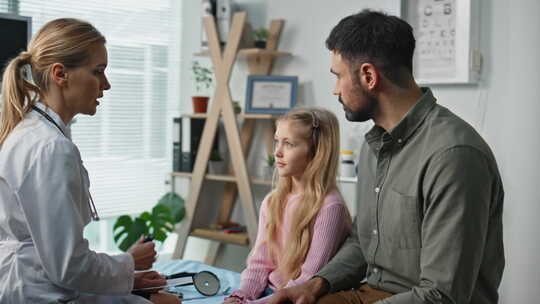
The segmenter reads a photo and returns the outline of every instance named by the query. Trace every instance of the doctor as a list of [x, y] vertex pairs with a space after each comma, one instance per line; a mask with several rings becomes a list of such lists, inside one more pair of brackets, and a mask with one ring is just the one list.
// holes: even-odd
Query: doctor
[[[98, 216], [89, 191], [89, 180], [77, 147], [71, 140], [68, 125], [76, 114], [94, 115], [104, 90], [111, 89], [105, 74], [107, 55], [104, 37], [89, 23], [73, 19], [57, 19], [46, 24], [31, 40], [27, 51], [21, 53], [9, 63], [4, 73], [2, 90], [3, 96], [0, 120], [0, 303], [34, 303], [67, 302], [84, 303], [111, 302], [148, 303], [144, 298], [129, 294], [133, 288], [161, 286], [166, 280], [155, 271], [134, 273], [134, 270], [150, 269], [156, 257], [153, 243], [136, 243], [127, 253], [115, 256], [97, 253], [89, 249], [87, 240], [83, 238], [83, 229], [92, 219], [97, 220]], [[179, 303], [178, 299], [171, 295], [156, 292], [150, 300], [155, 303]], [[33, 84], [23, 77], [23, 68], [26, 64], [31, 67]]]

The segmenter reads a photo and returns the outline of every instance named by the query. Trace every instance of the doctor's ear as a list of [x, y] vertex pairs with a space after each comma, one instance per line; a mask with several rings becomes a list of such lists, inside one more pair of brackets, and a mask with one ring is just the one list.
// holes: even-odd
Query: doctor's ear
[[51, 81], [55, 83], [57, 85], [61, 87], [66, 86], [67, 84], [68, 76], [67, 69], [63, 64], [59, 63], [54, 63], [56, 64], [53, 64], [50, 71], [51, 75]]

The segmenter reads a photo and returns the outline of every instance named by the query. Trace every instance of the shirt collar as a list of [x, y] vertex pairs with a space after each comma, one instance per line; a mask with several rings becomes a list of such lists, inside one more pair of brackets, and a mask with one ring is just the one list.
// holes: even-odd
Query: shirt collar
[[[71, 139], [71, 135], [70, 128], [66, 125], [58, 114], [52, 109], [48, 107], [44, 104], [41, 102], [36, 102], [35, 105], [38, 108], [43, 111], [53, 119], [53, 120], [60, 128], [67, 138]], [[42, 115], [38, 113], [38, 115], [40, 115], [41, 116]], [[49, 121], [46, 122], [50, 123]], [[57, 127], [52, 126], [55, 128]]]
[[416, 130], [422, 123], [425, 119], [427, 115], [435, 105], [436, 99], [428, 87], [421, 88], [423, 94], [416, 103], [407, 113], [397, 125], [389, 132], [385, 132], [385, 130], [379, 126], [375, 125], [365, 136], [367, 142], [371, 143], [385, 133], [389, 133], [392, 139], [397, 140], [399, 144], [404, 144], [407, 140]]

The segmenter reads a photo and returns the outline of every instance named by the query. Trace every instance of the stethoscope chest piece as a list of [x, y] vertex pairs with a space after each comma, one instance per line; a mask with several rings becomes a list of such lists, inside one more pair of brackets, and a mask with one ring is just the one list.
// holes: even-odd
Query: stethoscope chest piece
[[193, 281], [194, 285], [198, 292], [206, 296], [213, 296], [217, 294], [220, 289], [220, 281], [216, 275], [208, 271], [202, 271], [193, 275]]

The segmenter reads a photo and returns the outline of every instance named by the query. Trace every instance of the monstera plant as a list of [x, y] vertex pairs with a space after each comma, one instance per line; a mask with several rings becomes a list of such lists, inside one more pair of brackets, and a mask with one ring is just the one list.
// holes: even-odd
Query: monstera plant
[[173, 231], [174, 225], [178, 223], [184, 218], [185, 214], [184, 200], [174, 192], [169, 192], [162, 197], [156, 205], [152, 208], [151, 212], [145, 211], [137, 217], [132, 218], [131, 216], [127, 215], [120, 216], [116, 221], [113, 228], [114, 239], [120, 250], [125, 251], [141, 237], [151, 235], [158, 241], [164, 242], [167, 237], [168, 233]]

